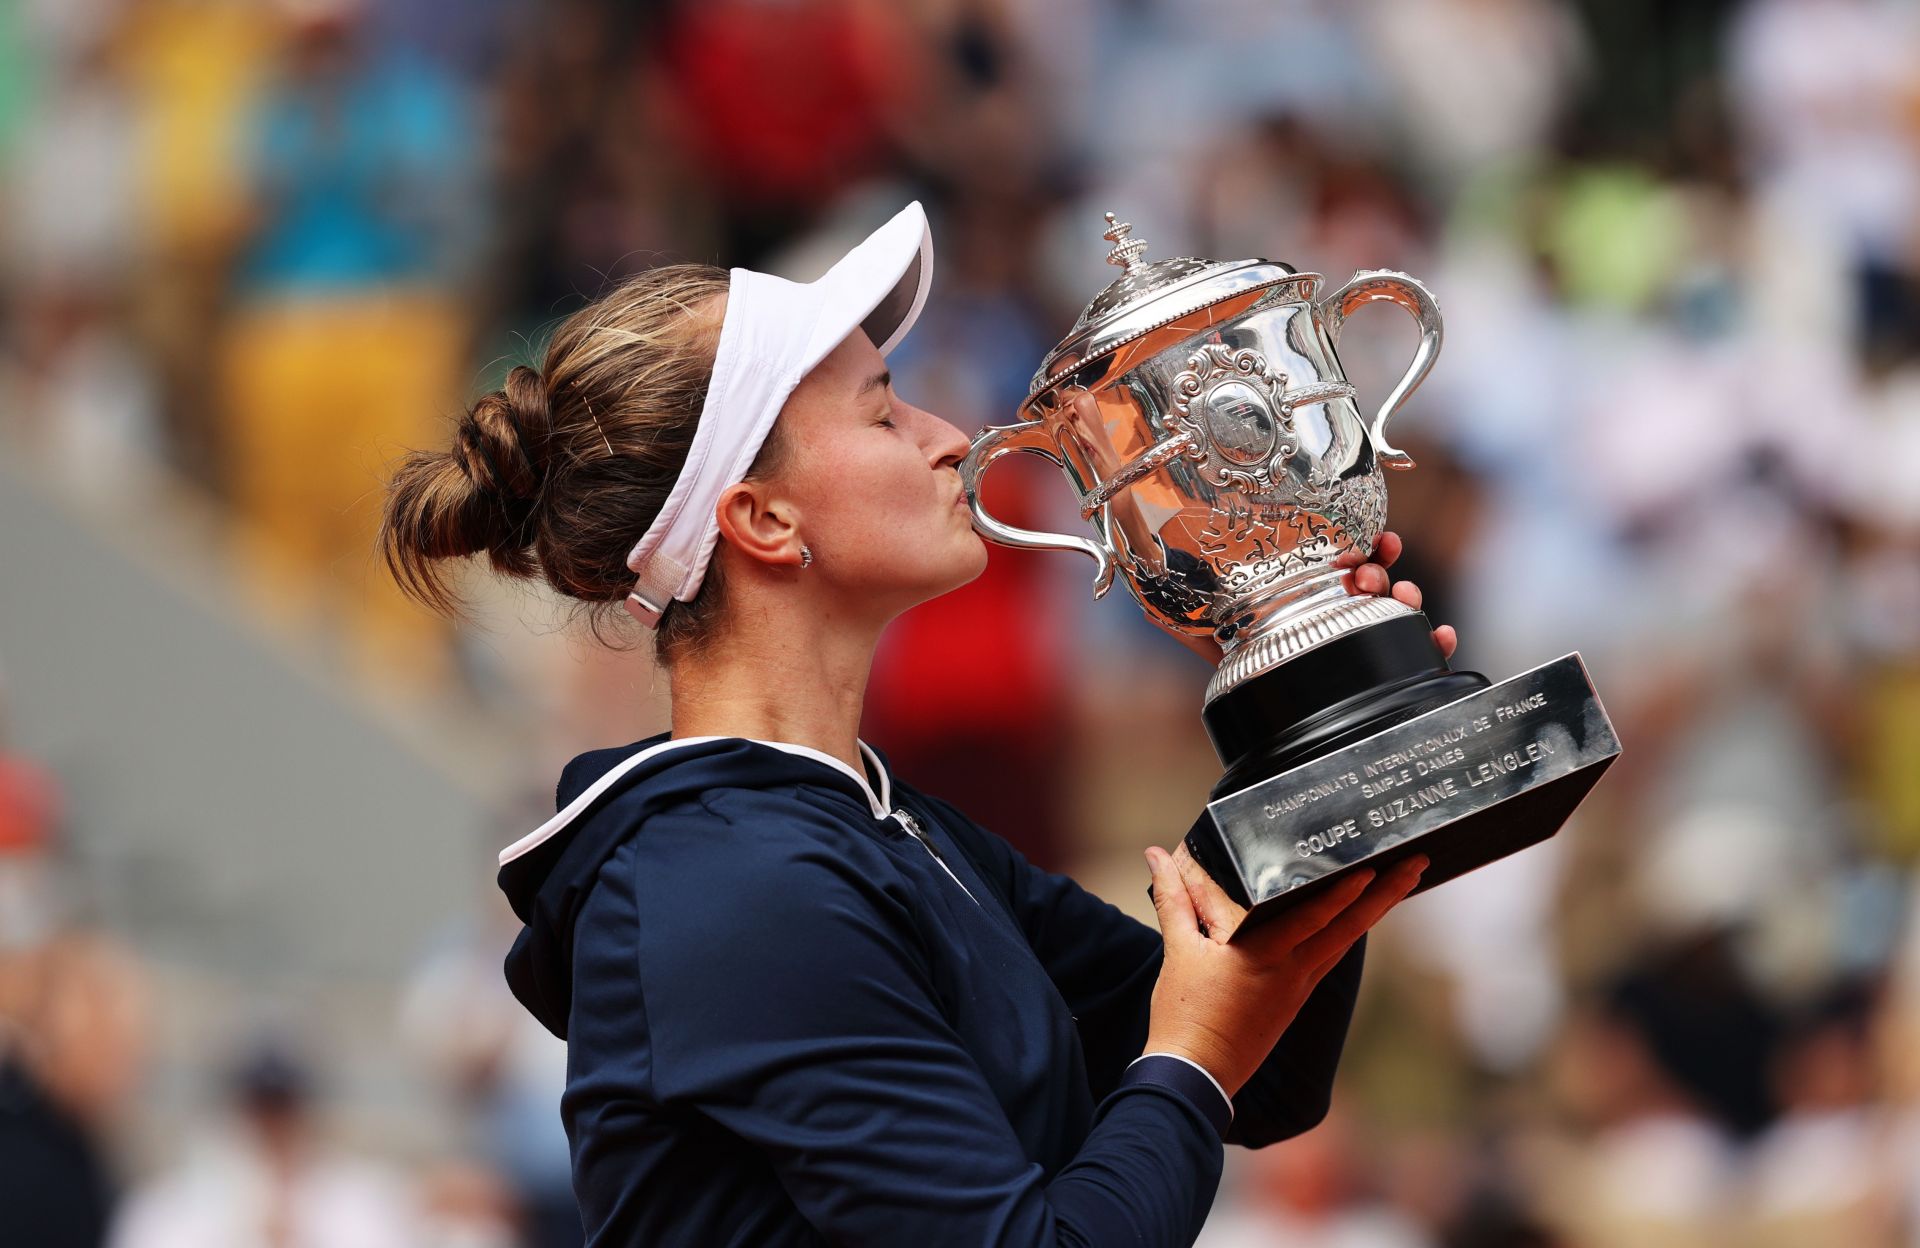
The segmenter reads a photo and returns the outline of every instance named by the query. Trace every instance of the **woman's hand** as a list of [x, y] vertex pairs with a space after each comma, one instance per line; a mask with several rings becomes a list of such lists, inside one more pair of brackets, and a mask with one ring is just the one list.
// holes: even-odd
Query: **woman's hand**
[[[1343, 582], [1350, 593], [1376, 596], [1389, 594], [1411, 608], [1420, 609], [1423, 599], [1420, 589], [1410, 581], [1392, 582], [1386, 570], [1402, 555], [1403, 543], [1397, 533], [1389, 531], [1382, 534], [1370, 558], [1364, 555], [1356, 548], [1336, 557], [1330, 566], [1352, 570]], [[1211, 635], [1194, 637], [1181, 635], [1181, 642], [1212, 665], [1221, 662], [1222, 651]], [[1457, 646], [1457, 634], [1451, 625], [1443, 625], [1434, 629], [1433, 636], [1445, 657], [1451, 658]]]
[[[1381, 534], [1370, 559], [1363, 557], [1357, 548], [1335, 558], [1331, 566], [1353, 569], [1344, 581], [1350, 593], [1378, 596], [1389, 594], [1410, 608], [1419, 610], [1424, 599], [1420, 589], [1410, 581], [1392, 582], [1386, 571], [1400, 556], [1404, 547], [1397, 533], [1388, 531]], [[1433, 637], [1445, 657], [1451, 658], [1457, 646], [1457, 633], [1451, 625], [1442, 625], [1433, 629]]]
[[1363, 867], [1344, 874], [1321, 893], [1268, 920], [1235, 943], [1229, 940], [1246, 914], [1183, 851], [1179, 859], [1156, 847], [1146, 852], [1153, 874], [1154, 902], [1165, 944], [1165, 958], [1152, 998], [1146, 1051], [1177, 1054], [1202, 1066], [1233, 1096], [1263, 1062], [1319, 982], [1341, 960], [1353, 943], [1414, 888], [1429, 861], [1422, 855], [1406, 859], [1379, 874]]

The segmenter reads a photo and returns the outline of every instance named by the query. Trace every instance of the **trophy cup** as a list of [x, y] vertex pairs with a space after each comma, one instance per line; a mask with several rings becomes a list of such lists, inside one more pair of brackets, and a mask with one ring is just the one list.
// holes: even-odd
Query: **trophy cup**
[[[1119, 573], [1153, 623], [1173, 634], [1216, 637], [1224, 655], [1207, 689], [1201, 717], [1226, 770], [1186, 839], [1193, 858], [1256, 916], [1362, 863], [1378, 868], [1416, 851], [1430, 857], [1422, 890], [1553, 835], [1619, 753], [1619, 742], [1576, 652], [1499, 683], [1448, 667], [1424, 614], [1390, 598], [1351, 595], [1332, 560], [1353, 548], [1369, 553], [1386, 525], [1384, 469], [1414, 466], [1387, 438], [1386, 423], [1430, 370], [1443, 339], [1439, 307], [1420, 281], [1392, 271], [1368, 271], [1323, 296], [1321, 276], [1261, 258], [1227, 262], [1181, 257], [1143, 263], [1146, 243], [1107, 213], [1108, 262], [1123, 269], [1040, 364], [1016, 424], [984, 429], [959, 468], [977, 531], [1008, 547], [1079, 550], [1095, 560], [1094, 596], [1103, 596]], [[1085, 536], [1024, 530], [999, 522], [981, 505], [980, 479], [997, 459], [1014, 451], [1043, 455], [1066, 473], [1091, 531]], [[1363, 418], [1335, 351], [1346, 318], [1375, 300], [1399, 305], [1415, 318], [1422, 336], [1412, 363], [1370, 420]]]

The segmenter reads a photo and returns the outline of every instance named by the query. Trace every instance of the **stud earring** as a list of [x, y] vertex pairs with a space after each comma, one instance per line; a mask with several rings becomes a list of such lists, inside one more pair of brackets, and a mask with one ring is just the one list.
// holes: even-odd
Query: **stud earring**
[[808, 568], [813, 561], [813, 556], [809, 547], [803, 543], [802, 548], [802, 561], [800, 565], [802, 569]]

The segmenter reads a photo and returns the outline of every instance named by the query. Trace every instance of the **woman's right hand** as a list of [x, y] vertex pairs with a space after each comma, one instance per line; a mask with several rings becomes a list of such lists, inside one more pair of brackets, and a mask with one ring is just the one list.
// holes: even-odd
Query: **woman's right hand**
[[1199, 1064], [1233, 1096], [1264, 1061], [1318, 983], [1372, 925], [1413, 890], [1429, 861], [1422, 855], [1406, 859], [1378, 875], [1366, 868], [1351, 870], [1319, 894], [1262, 923], [1238, 940], [1230, 940], [1241, 909], [1197, 866], [1184, 872], [1171, 854], [1157, 847], [1146, 851], [1153, 875], [1153, 898], [1165, 945], [1164, 961], [1152, 998], [1146, 1052], [1175, 1054]]

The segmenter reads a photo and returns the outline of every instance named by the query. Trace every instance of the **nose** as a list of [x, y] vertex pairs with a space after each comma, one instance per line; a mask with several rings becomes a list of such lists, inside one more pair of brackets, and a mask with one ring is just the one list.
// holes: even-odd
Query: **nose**
[[960, 429], [947, 420], [917, 408], [926, 429], [921, 438], [934, 468], [952, 467], [957, 469], [959, 463], [971, 448], [971, 441]]

